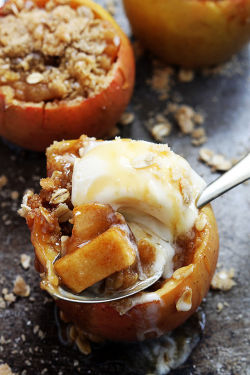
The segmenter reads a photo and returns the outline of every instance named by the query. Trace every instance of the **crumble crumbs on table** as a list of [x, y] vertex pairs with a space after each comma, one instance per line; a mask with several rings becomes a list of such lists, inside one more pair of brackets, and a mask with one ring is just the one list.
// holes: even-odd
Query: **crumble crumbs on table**
[[229, 170], [232, 166], [232, 161], [228, 160], [225, 156], [221, 154], [217, 154], [213, 151], [207, 148], [201, 148], [199, 151], [199, 157], [201, 161], [202, 161], [210, 167], [212, 171], [225, 171]]
[[25, 281], [22, 277], [23, 276], [18, 275], [15, 280], [14, 285], [13, 292], [18, 296], [24, 297], [28, 297], [30, 294], [30, 287]]
[[29, 268], [30, 266], [31, 257], [29, 255], [25, 254], [21, 254], [20, 259], [21, 266], [22, 266], [24, 270], [25, 268], [25, 270]]
[[1, 364], [0, 367], [0, 375], [15, 375], [12, 371], [8, 364], [4, 363], [6, 364]]
[[211, 288], [216, 290], [229, 291], [232, 287], [236, 285], [236, 283], [233, 279], [235, 275], [235, 271], [234, 268], [230, 268], [229, 270], [225, 269], [223, 269], [215, 273], [215, 274], [213, 277], [211, 284]]

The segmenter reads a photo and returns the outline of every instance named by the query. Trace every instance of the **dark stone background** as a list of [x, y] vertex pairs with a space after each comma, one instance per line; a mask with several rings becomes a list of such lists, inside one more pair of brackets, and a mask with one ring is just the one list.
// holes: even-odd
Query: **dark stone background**
[[[0, 311], [0, 337], [4, 336], [8, 343], [0, 344], [0, 362], [7, 362], [15, 372], [32, 375], [45, 374], [120, 374], [129, 375], [146, 373], [145, 369], [140, 371], [127, 360], [128, 346], [107, 345], [98, 349], [97, 353], [86, 358], [75, 348], [61, 345], [58, 336], [52, 300], [39, 289], [39, 276], [34, 270], [32, 265], [27, 272], [20, 267], [20, 253], [34, 255], [24, 220], [17, 216], [16, 210], [20, 203], [23, 192], [27, 188], [39, 189], [39, 178], [45, 175], [45, 159], [43, 154], [33, 153], [18, 149], [0, 139], [0, 175], [5, 174], [8, 178], [8, 184], [1, 190], [0, 198], [0, 290], [5, 287], [11, 291], [16, 274], [21, 274], [31, 287], [31, 298], [19, 298], [7, 308]], [[213, 205], [218, 222], [220, 237], [220, 262], [225, 268], [235, 267], [237, 285], [228, 292], [209, 292], [204, 307], [206, 318], [206, 325], [202, 339], [186, 363], [171, 373], [177, 375], [199, 375], [231, 374], [236, 375], [250, 374], [250, 291], [249, 276], [250, 270], [249, 251], [250, 229], [250, 207], [249, 184], [245, 183], [217, 200]], [[206, 115], [205, 126], [209, 139], [205, 146], [230, 158], [239, 158], [248, 152], [250, 147], [250, 49], [246, 49], [233, 59], [222, 73], [207, 77], [197, 73], [195, 80], [190, 83], [182, 83], [174, 82], [171, 95], [180, 95], [182, 103], [189, 104]], [[121, 131], [122, 136], [153, 141], [144, 124], [152, 110], [156, 115], [166, 106], [166, 102], [157, 100], [157, 96], [144, 82], [152, 76], [152, 57], [146, 54], [137, 61], [137, 77], [134, 96], [128, 110], [135, 113], [135, 122]], [[183, 155], [191, 164], [193, 168], [209, 182], [216, 177], [207, 166], [198, 161], [198, 148], [191, 146], [190, 137], [180, 135], [175, 125], [173, 131], [167, 141], [174, 151]], [[116, 16], [125, 31], [130, 32], [120, 4]], [[216, 307], [219, 302], [226, 302], [230, 305], [218, 314]], [[20, 194], [18, 202], [11, 200], [10, 193], [16, 189]], [[36, 325], [46, 334], [44, 338], [33, 330]], [[25, 334], [25, 341], [21, 339], [21, 334]]]

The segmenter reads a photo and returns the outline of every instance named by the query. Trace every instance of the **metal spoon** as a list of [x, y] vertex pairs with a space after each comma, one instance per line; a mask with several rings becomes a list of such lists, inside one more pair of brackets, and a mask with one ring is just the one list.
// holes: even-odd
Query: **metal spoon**
[[196, 202], [197, 208], [201, 208], [221, 195], [249, 179], [250, 179], [250, 152], [236, 164], [228, 171], [214, 181], [207, 185], [201, 193]]
[[[131, 287], [124, 290], [116, 291], [108, 295], [102, 296], [93, 292], [91, 288], [79, 294], [75, 294], [71, 292], [61, 285], [56, 289], [48, 290], [52, 297], [65, 300], [70, 302], [85, 303], [97, 303], [110, 302], [131, 296], [139, 292], [144, 290], [156, 282], [162, 276], [163, 266], [162, 269], [152, 276], [136, 283]], [[250, 178], [250, 153], [232, 168], [214, 181], [205, 187], [198, 198], [196, 204], [197, 208], [201, 208], [219, 196]]]

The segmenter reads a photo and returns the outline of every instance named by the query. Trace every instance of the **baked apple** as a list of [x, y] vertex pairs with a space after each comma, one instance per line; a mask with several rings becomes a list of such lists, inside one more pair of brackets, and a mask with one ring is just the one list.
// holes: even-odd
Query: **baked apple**
[[55, 140], [78, 138], [83, 132], [91, 136], [101, 137], [107, 134], [119, 119], [131, 96], [134, 82], [134, 59], [130, 42], [111, 16], [100, 6], [90, 0], [9, 0], [0, 10], [0, 135], [22, 147], [38, 151], [43, 150]]
[[194, 203], [205, 182], [195, 173], [184, 159], [171, 151], [167, 145], [117, 138], [112, 141], [100, 141], [82, 135], [79, 140], [56, 142], [47, 149], [47, 163], [48, 177], [40, 181], [42, 189], [39, 195], [28, 192], [24, 197], [20, 214], [25, 217], [31, 232], [31, 239], [35, 249], [37, 270], [42, 274], [41, 287], [53, 295], [60, 284], [77, 293], [92, 287], [99, 293], [106, 295], [115, 290], [121, 290], [150, 275], [164, 264], [162, 278], [147, 290], [130, 297], [111, 303], [85, 304], [56, 300], [65, 317], [86, 333], [104, 339], [133, 341], [159, 336], [183, 323], [197, 308], [208, 290], [216, 265], [218, 250], [218, 236], [215, 218], [209, 205], [199, 211]]
[[131, 24], [134, 35], [141, 40], [142, 44], [166, 62], [171, 64], [175, 64], [190, 68], [202, 67], [222, 63], [228, 59], [250, 40], [250, 25], [249, 21], [250, 13], [250, 0], [182, 0], [178, 1], [174, 0], [123, 0], [125, 10]]

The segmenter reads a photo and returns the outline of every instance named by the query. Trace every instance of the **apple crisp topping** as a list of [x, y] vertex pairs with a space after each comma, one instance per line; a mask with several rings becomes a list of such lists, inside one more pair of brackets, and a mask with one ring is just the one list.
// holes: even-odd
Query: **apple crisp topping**
[[7, 104], [12, 100], [31, 102], [52, 102], [56, 100], [80, 100], [94, 96], [106, 88], [112, 79], [111, 70], [116, 59], [120, 43], [120, 39], [108, 21], [100, 19], [91, 9], [81, 5], [75, 9], [71, 7], [69, 1], [52, 0], [46, 3], [45, 7], [41, 8], [31, 1], [19, 0], [14, 0], [5, 5], [2, 11], [3, 15], [0, 19], [0, 90], [6, 97]]

